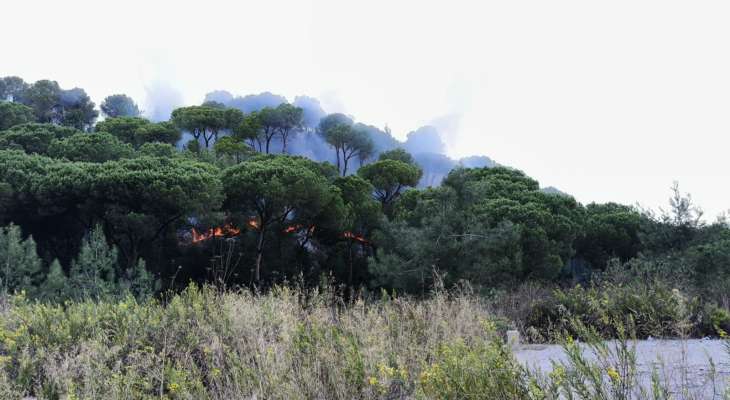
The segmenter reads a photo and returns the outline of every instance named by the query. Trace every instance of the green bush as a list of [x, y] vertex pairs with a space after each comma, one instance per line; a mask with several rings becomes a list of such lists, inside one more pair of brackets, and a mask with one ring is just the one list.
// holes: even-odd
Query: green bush
[[525, 325], [533, 328], [549, 339], [556, 333], [567, 332], [577, 337], [579, 333], [573, 330], [571, 320], [576, 318], [584, 324], [594, 328], [604, 337], [613, 338], [617, 335], [615, 321], [624, 321], [628, 318], [632, 318], [635, 326], [635, 333], [638, 338], [655, 337], [672, 337], [684, 333], [691, 327], [687, 325], [690, 318], [690, 304], [684, 295], [660, 281], [638, 282], [627, 284], [619, 284], [612, 282], [605, 282], [588, 287], [576, 286], [567, 290], [557, 289], [553, 296], [537, 304], [527, 318]]
[[433, 399], [526, 399], [530, 398], [529, 394], [527, 377], [522, 368], [512, 357], [511, 353], [503, 344], [498, 341], [468, 344], [458, 340], [441, 346], [436, 354], [436, 360], [424, 369], [420, 376], [419, 383], [421, 392], [426, 398]]

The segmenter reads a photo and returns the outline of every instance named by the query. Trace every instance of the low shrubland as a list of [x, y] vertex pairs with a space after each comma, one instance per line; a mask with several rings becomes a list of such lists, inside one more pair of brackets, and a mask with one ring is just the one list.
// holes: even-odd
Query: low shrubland
[[[384, 398], [390, 396], [413, 396], [440, 397], [443, 390], [461, 390], [455, 387], [444, 389], [442, 382], [451, 382], [454, 362], [483, 363], [463, 366], [487, 374], [478, 382], [493, 393], [518, 396], [522, 373], [500, 341], [485, 307], [474, 297], [440, 295], [421, 301], [387, 297], [371, 303], [356, 299], [346, 305], [339, 297], [327, 292], [275, 288], [265, 295], [244, 291], [233, 293], [192, 286], [162, 302], [154, 299], [138, 302], [132, 297], [116, 301], [72, 301], [54, 305], [28, 301], [22, 295], [6, 298], [0, 318], [3, 399], [31, 395], [47, 398], [281, 398]], [[500, 381], [493, 383], [492, 374]]]
[[[135, 300], [134, 296], [111, 300], [70, 300], [60, 305], [27, 300], [22, 294], [4, 298], [0, 315], [0, 397], [10, 399], [31, 396], [47, 399], [127, 399], [131, 398], [204, 399], [258, 398], [263, 399], [554, 399], [571, 392], [576, 399], [629, 399], [639, 391], [635, 377], [636, 362], [628, 339], [636, 326], [630, 318], [625, 328], [620, 320], [613, 321], [621, 340], [611, 347], [601, 342], [597, 331], [574, 319], [570, 328], [590, 346], [579, 346], [568, 331], [554, 337], [563, 344], [569, 359], [546, 374], [528, 370], [516, 361], [503, 339], [503, 324], [491, 314], [489, 304], [465, 290], [437, 292], [421, 300], [383, 294], [377, 298], [352, 297], [349, 301], [329, 290], [276, 287], [264, 294], [243, 290], [236, 292], [192, 285], [180, 293], [159, 299]], [[660, 382], [646, 393], [662, 394]], [[586, 351], [601, 355], [596, 359], [584, 356]]]

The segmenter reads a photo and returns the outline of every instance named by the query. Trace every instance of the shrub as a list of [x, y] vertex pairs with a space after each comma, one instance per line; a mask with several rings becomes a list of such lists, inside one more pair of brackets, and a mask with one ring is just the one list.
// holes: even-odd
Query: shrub
[[566, 332], [578, 338], [579, 332], [574, 331], [571, 320], [576, 318], [585, 325], [592, 327], [603, 337], [613, 338], [617, 335], [615, 321], [626, 322], [626, 318], [632, 318], [635, 326], [635, 333], [638, 338], [655, 337], [666, 337], [686, 333], [691, 327], [690, 323], [692, 304], [679, 290], [670, 287], [666, 282], [659, 280], [644, 280], [636, 279], [628, 282], [618, 282], [611, 280], [604, 280], [587, 287], [579, 285], [569, 289], [556, 289], [552, 297], [536, 304], [526, 321], [524, 326], [535, 328], [544, 338], [550, 338], [557, 333]]
[[441, 346], [436, 354], [436, 361], [424, 369], [420, 376], [419, 382], [421, 392], [426, 398], [441, 399], [529, 399], [529, 393], [526, 374], [513, 358], [509, 350], [499, 341], [493, 341], [486, 343], [477, 343], [468, 345], [464, 342], [458, 340]]

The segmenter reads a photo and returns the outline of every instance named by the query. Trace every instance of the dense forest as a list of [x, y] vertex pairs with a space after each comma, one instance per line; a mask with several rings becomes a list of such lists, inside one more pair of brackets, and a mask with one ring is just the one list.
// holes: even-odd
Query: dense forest
[[326, 115], [315, 99], [301, 96], [292, 103], [270, 93], [239, 97], [223, 91], [211, 92], [201, 105], [176, 108], [166, 121], [149, 121], [130, 97], [120, 94], [107, 97], [99, 104], [103, 120], [83, 88], [65, 90], [49, 79], [28, 83], [17, 77], [0, 78], [0, 205], [2, 281], [5, 292], [24, 291], [33, 297], [52, 300], [130, 290], [150, 294], [192, 282], [264, 287], [292, 280], [315, 286], [324, 278], [353, 289], [384, 289], [416, 294], [428, 292], [440, 280], [448, 287], [466, 281], [484, 293], [531, 281], [561, 285], [586, 282], [612, 264], [628, 270], [643, 261], [668, 274], [679, 272], [699, 297], [727, 308], [730, 281], [730, 230], [724, 220], [706, 224], [691, 199], [674, 186], [669, 209], [657, 213], [621, 204], [582, 204], [556, 189], [541, 189], [538, 182], [516, 169], [500, 166], [484, 156], [454, 161], [443, 155], [443, 144], [434, 128], [425, 127], [409, 134], [407, 142], [399, 142], [390, 133], [341, 114]]
[[[82, 88], [66, 90], [50, 79], [29, 83], [17, 77], [4, 77], [0, 87], [0, 398], [85, 398], [389, 398], [630, 399], [639, 386], [636, 357], [626, 338], [725, 336], [730, 327], [730, 226], [724, 217], [708, 223], [689, 195], [682, 193], [676, 183], [669, 190], [669, 208], [656, 211], [614, 203], [585, 205], [555, 188], [544, 188], [524, 173], [481, 156], [453, 160], [444, 155], [444, 144], [434, 127], [420, 127], [401, 142], [384, 129], [353, 121], [352, 116], [325, 113], [314, 98], [298, 97], [292, 102], [270, 93], [237, 97], [223, 91], [211, 92], [200, 105], [175, 108], [167, 118], [147, 119], [132, 98], [122, 94], [107, 96], [97, 108]], [[563, 343], [568, 359], [546, 376], [527, 369], [516, 362], [503, 340], [506, 329], [519, 329], [526, 341]], [[651, 378], [651, 398], [668, 398], [673, 382]], [[599, 357], [592, 360], [572, 338], [587, 342]], [[620, 338], [610, 350], [602, 338]]]

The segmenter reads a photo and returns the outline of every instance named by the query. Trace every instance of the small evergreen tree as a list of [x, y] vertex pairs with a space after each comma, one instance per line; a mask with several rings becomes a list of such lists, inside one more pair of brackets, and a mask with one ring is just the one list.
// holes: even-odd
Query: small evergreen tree
[[35, 241], [30, 237], [24, 240], [22, 238], [20, 227], [12, 225], [0, 229], [0, 288], [5, 293], [10, 293], [25, 290], [29, 295], [33, 295], [41, 277], [41, 269], [42, 263], [37, 254]]
[[120, 283], [120, 288], [128, 293], [130, 293], [139, 300], [143, 300], [152, 296], [159, 287], [159, 282], [146, 270], [144, 260], [140, 259], [134, 268], [130, 268], [126, 270], [125, 278]]
[[41, 299], [53, 302], [61, 302], [70, 297], [69, 282], [58, 260], [54, 260], [51, 265], [44, 281], [41, 287], [39, 295]]
[[112, 294], [115, 288], [115, 271], [118, 265], [118, 252], [116, 248], [108, 245], [101, 226], [97, 225], [83, 241], [78, 258], [72, 262], [70, 274], [70, 286], [73, 296], [84, 298], [90, 297], [99, 298]]

